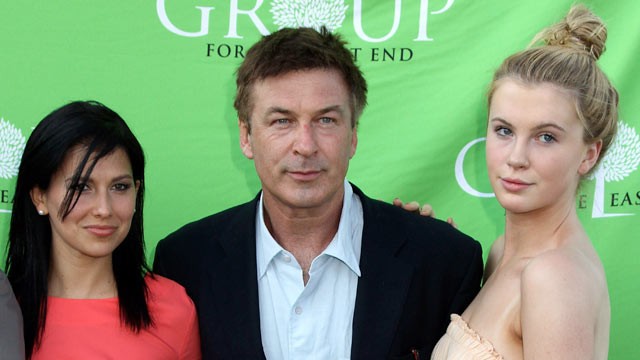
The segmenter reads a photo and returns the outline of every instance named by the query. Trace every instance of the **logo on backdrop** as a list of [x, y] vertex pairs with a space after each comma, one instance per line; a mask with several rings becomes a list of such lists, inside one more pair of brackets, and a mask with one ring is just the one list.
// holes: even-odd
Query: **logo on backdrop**
[[273, 15], [273, 20], [279, 29], [286, 28], [309, 27], [318, 30], [323, 26], [332, 32], [341, 27], [345, 19], [347, 7], [342, 0], [326, 0], [322, 1], [308, 0], [275, 0], [271, 2], [271, 9], [270, 11]]
[[[12, 124], [0, 117], [0, 179], [9, 180], [17, 176], [21, 157], [25, 147], [26, 140], [21, 131]], [[8, 181], [2, 181], [0, 187], [0, 212], [10, 212], [10, 205], [11, 199]]]
[[[628, 213], [604, 213], [604, 206], [606, 197], [605, 192], [605, 182], [616, 182], [622, 180], [638, 169], [640, 162], [640, 137], [634, 128], [621, 121], [618, 124], [618, 131], [616, 136], [607, 153], [589, 179], [596, 181], [595, 187], [594, 202], [592, 210], [592, 217], [597, 218], [606, 217], [635, 215]], [[631, 192], [619, 193], [611, 193], [609, 205], [612, 207], [623, 207], [631, 205], [640, 205], [640, 189], [636, 189], [636, 193]]]
[[[244, 35], [269, 34], [276, 29], [269, 30], [257, 12], [263, 5], [264, 0], [255, 0], [255, 5], [249, 9], [240, 9], [238, 0], [229, 0], [229, 14], [216, 14], [214, 6], [194, 6], [195, 11], [199, 13], [199, 24], [186, 24], [176, 25], [167, 12], [166, 3], [173, 0], [156, 0], [156, 12], [163, 27], [173, 34], [184, 37], [214, 37], [221, 36], [225, 39], [243, 39]], [[350, 23], [345, 21], [348, 7], [344, 0], [270, 0], [272, 19], [272, 28], [295, 27], [312, 27], [317, 29], [324, 25], [332, 32]], [[368, 6], [387, 6], [389, 15], [393, 20], [385, 35], [378, 37], [373, 37], [365, 32], [364, 26], [377, 29], [381, 27], [370, 23], [363, 16], [366, 12], [363, 4], [364, 0], [353, 0], [353, 15], [352, 24], [354, 32], [360, 40], [369, 43], [385, 43], [396, 35], [402, 21], [402, 0], [383, 2], [373, 5], [367, 1]], [[410, 40], [414, 42], [430, 42], [436, 40], [429, 33], [429, 19], [433, 16], [438, 16], [448, 11], [456, 0], [446, 0], [445, 4], [436, 10], [431, 7], [429, 0], [421, 0], [405, 4], [416, 8], [406, 12], [419, 14], [417, 24], [405, 24], [415, 28], [416, 37]], [[415, 49], [408, 47], [357, 47], [351, 49], [356, 60], [375, 62], [407, 62], [413, 59]], [[207, 42], [205, 56], [218, 59], [231, 59], [244, 58], [245, 44], [229, 41], [222, 42]], [[228, 19], [227, 34], [210, 34], [210, 23], [219, 19]], [[238, 20], [241, 16], [249, 19], [255, 28], [242, 28], [242, 35], [238, 28]], [[198, 31], [184, 30], [185, 27], [191, 29], [199, 27]]]
[[[640, 136], [634, 128], [619, 120], [617, 134], [607, 153], [588, 180], [596, 180], [593, 200], [592, 217], [598, 218], [635, 215], [631, 213], [605, 213], [605, 203], [611, 208], [618, 208], [622, 211], [634, 206], [640, 206], [640, 188], [622, 192], [612, 192], [607, 194], [605, 190], [605, 183], [621, 181], [640, 167]], [[456, 158], [455, 169], [456, 180], [461, 189], [472, 196], [484, 198], [496, 196], [493, 192], [483, 192], [471, 186], [464, 173], [464, 161], [469, 149], [487, 140], [484, 136], [468, 142], [461, 150]], [[587, 194], [581, 194], [578, 198], [578, 207], [582, 209], [586, 208]]]

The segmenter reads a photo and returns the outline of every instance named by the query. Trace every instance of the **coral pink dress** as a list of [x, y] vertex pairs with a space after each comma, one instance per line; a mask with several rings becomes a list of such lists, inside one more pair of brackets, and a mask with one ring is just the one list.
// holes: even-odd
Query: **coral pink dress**
[[196, 359], [201, 358], [198, 324], [194, 305], [182, 286], [164, 277], [154, 275], [154, 279], [147, 275], [145, 279], [149, 289], [149, 298], [147, 303], [155, 326], [150, 327], [136, 334], [129, 328], [121, 324], [117, 298], [97, 299], [72, 299], [53, 297], [48, 297], [47, 313], [44, 333], [40, 348], [33, 352], [32, 360], [53, 359], [132, 359], [140, 360], [149, 359], [159, 360]]

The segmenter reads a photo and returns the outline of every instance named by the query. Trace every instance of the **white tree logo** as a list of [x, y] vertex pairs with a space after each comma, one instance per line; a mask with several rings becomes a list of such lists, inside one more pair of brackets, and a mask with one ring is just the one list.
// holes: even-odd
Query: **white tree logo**
[[270, 3], [272, 7], [270, 11], [273, 15], [274, 22], [281, 29], [287, 27], [293, 28], [304, 27], [310, 27], [319, 30], [321, 26], [325, 26], [329, 31], [334, 31], [342, 26], [348, 6], [344, 4], [344, 0], [274, 0]]
[[602, 160], [598, 167], [592, 174], [589, 179], [595, 179], [596, 181], [592, 217], [596, 218], [605, 217], [634, 215], [632, 214], [608, 214], [604, 213], [604, 188], [605, 182], [619, 181], [626, 177], [634, 171], [637, 170], [640, 163], [640, 137], [635, 129], [621, 121], [618, 122], [618, 132], [606, 155]]
[[26, 141], [20, 130], [2, 118], [0, 118], [0, 178], [7, 179], [14, 177], [17, 175], [22, 154], [24, 150]]

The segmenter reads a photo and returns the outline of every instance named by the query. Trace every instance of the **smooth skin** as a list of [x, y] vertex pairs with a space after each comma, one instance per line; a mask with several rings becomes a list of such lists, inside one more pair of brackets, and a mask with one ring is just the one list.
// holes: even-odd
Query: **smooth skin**
[[479, 294], [462, 315], [472, 329], [493, 344], [498, 353], [508, 359], [607, 359], [609, 339], [610, 305], [603, 265], [578, 219], [574, 198], [580, 178], [593, 167], [600, 153], [601, 141], [586, 145], [583, 139], [584, 128], [576, 115], [573, 95], [551, 84], [528, 85], [508, 78], [500, 81], [490, 104], [486, 147], [488, 172], [496, 197], [505, 210], [505, 233], [492, 245], [485, 272], [486, 281]]
[[136, 195], [140, 183], [134, 181], [129, 158], [122, 149], [116, 148], [113, 152], [98, 160], [87, 182], [82, 187], [79, 200], [64, 220], [61, 219], [60, 208], [73, 174], [85, 151], [84, 147], [77, 147], [69, 151], [61, 167], [52, 177], [49, 188], [45, 191], [39, 188], [32, 189], [31, 197], [35, 207], [49, 217], [52, 232], [51, 263], [48, 286], [50, 296], [85, 299], [94, 298], [108, 298], [118, 296], [112, 269], [112, 254], [128, 234], [135, 209]]

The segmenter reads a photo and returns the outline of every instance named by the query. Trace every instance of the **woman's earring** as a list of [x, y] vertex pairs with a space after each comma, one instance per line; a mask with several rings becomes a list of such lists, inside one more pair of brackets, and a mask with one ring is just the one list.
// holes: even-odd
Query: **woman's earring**
[[38, 210], [38, 212], [37, 210], [38, 214], [42, 216], [46, 214], [45, 213], [44, 210]]

